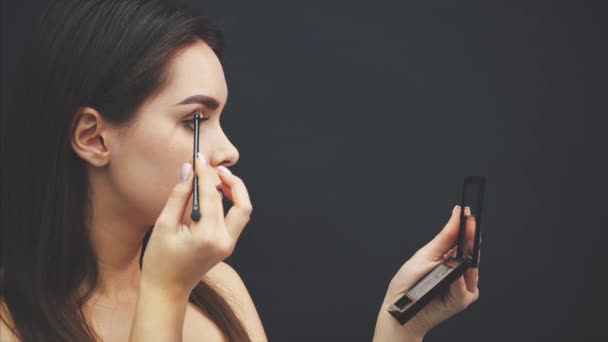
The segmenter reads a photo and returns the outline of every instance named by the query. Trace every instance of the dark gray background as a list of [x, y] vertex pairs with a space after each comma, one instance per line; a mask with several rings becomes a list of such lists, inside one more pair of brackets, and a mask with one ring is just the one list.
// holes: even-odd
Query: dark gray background
[[[440, 230], [457, 200], [464, 175], [487, 175], [484, 242], [480, 272], [480, 299], [465, 311], [432, 330], [424, 341], [606, 341], [604, 326], [608, 301], [605, 260], [607, 171], [606, 160], [606, 25], [600, 2], [562, 1], [372, 1], [315, 1], [297, 2], [274, 0], [232, 2], [198, 1], [226, 31], [227, 49], [224, 64], [230, 96], [223, 118], [225, 131], [242, 153], [239, 164], [232, 169], [246, 181], [254, 204], [254, 214], [229, 262], [239, 271], [255, 301], [271, 341], [370, 341], [379, 306], [391, 277], [408, 258]], [[4, 97], [23, 38], [44, 1], [4, 2], [2, 21], [2, 84]]]

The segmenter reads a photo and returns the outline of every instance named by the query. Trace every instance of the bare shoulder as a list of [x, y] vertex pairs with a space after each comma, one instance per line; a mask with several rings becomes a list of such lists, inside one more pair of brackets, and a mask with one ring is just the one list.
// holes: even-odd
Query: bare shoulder
[[251, 296], [248, 291], [243, 281], [235, 269], [225, 262], [220, 262], [204, 275], [203, 280], [209, 283], [219, 290], [224, 297], [229, 303], [243, 323], [253, 341], [267, 341], [267, 337], [264, 330], [261, 320]]
[[10, 327], [14, 326], [11, 316], [7, 308], [4, 303], [1, 297], [0, 300], [0, 341], [7, 342], [18, 342], [19, 340], [17, 336], [15, 335]]

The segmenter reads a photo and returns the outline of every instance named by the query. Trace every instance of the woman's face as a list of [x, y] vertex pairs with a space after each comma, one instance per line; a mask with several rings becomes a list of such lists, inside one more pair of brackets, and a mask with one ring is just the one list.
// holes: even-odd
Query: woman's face
[[[122, 200], [129, 204], [130, 211], [141, 219], [143, 224], [153, 225], [162, 210], [172, 189], [179, 180], [183, 163], [191, 161], [193, 153], [194, 125], [193, 119], [196, 112], [200, 112], [205, 119], [201, 120], [199, 147], [208, 159], [211, 166], [230, 166], [236, 163], [239, 157], [238, 151], [227, 138], [220, 125], [220, 114], [227, 100], [227, 87], [222, 67], [216, 55], [208, 45], [200, 41], [183, 50], [172, 62], [169, 83], [163, 90], [147, 100], [136, 113], [135, 121], [112, 139], [111, 160], [109, 168], [114, 186]], [[191, 207], [191, 200], [183, 219], [187, 221]], [[220, 184], [219, 176], [214, 183]]]

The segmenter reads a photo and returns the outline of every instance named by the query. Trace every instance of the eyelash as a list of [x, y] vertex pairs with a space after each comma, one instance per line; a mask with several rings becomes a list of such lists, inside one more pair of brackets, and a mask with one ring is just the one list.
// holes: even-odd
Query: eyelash
[[[195, 119], [194, 118], [187, 120], [183, 121], [184, 125], [185, 126], [193, 130], [194, 130], [194, 123]], [[203, 122], [208, 120], [209, 118], [204, 116], [202, 113], [201, 116], [200, 123], [202, 124]], [[198, 111], [193, 112], [192, 115], [200, 111], [196, 110]]]

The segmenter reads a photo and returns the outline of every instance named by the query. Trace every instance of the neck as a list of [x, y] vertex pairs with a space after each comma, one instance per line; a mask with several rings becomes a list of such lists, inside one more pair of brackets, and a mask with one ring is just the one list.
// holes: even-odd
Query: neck
[[150, 226], [132, 219], [135, 209], [124, 205], [127, 201], [116, 197], [116, 193], [112, 189], [112, 185], [105, 182], [103, 177], [94, 177], [91, 189], [93, 193], [90, 220], [90, 238], [97, 259], [99, 274], [98, 283], [94, 293], [102, 298], [109, 306], [121, 302], [134, 300], [137, 294], [141, 272], [139, 264], [143, 239]]

